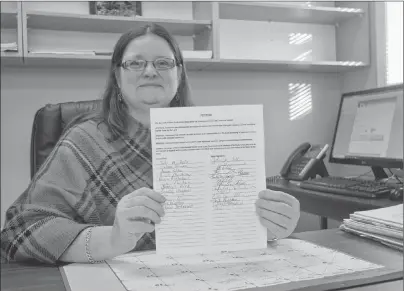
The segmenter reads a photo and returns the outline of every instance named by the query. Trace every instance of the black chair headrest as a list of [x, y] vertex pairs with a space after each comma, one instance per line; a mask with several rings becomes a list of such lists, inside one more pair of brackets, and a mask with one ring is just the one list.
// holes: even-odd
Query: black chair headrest
[[37, 111], [34, 118], [31, 139], [31, 180], [32, 178], [53, 149], [55, 145], [58, 141], [63, 131], [67, 124], [80, 115], [91, 111], [100, 110], [102, 105], [102, 100], [91, 100], [87, 101], [71, 102], [55, 104], [48, 104]]

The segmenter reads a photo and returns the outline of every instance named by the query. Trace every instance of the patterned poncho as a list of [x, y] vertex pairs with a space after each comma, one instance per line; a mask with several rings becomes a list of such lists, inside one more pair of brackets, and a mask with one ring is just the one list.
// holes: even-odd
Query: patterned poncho
[[[17, 261], [34, 260], [46, 263], [56, 264], [63, 253], [83, 230], [91, 226], [104, 225], [113, 225], [116, 207], [122, 197], [142, 187], [152, 188], [152, 158], [150, 130], [138, 123], [131, 138], [123, 136], [113, 138], [105, 123], [97, 123], [93, 121], [86, 121], [73, 127], [62, 136], [52, 152], [33, 178], [28, 187], [6, 212], [6, 219], [4, 227], [1, 233], [1, 255], [2, 261]], [[149, 250], [155, 248], [154, 232], [145, 234], [139, 241], [134, 250]]]

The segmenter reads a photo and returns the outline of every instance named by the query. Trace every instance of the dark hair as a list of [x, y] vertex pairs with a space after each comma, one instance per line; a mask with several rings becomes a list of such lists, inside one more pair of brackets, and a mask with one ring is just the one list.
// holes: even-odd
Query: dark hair
[[129, 43], [136, 38], [148, 34], [154, 34], [166, 40], [173, 52], [177, 67], [181, 65], [181, 76], [176, 94], [170, 103], [170, 107], [178, 107], [193, 106], [188, 78], [185, 68], [182, 53], [177, 42], [164, 27], [156, 24], [149, 24], [139, 29], [134, 29], [122, 34], [115, 46], [111, 61], [109, 73], [106, 86], [102, 99], [102, 110], [98, 112], [81, 116], [74, 120], [70, 124], [66, 129], [78, 123], [91, 119], [105, 122], [112, 134], [114, 135], [127, 133], [127, 107], [125, 103], [119, 101], [118, 95], [120, 92], [116, 77], [116, 71], [122, 62], [124, 52]]

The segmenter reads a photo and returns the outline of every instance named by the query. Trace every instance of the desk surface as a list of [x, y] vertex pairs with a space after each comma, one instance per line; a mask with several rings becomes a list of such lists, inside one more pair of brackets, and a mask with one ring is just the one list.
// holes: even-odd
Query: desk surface
[[300, 187], [292, 183], [285, 181], [280, 181], [276, 183], [267, 183], [267, 189], [282, 191], [291, 195], [298, 199], [300, 202], [301, 210], [308, 213], [341, 221], [345, 218], [349, 218], [349, 215], [356, 211], [368, 210], [391, 206], [403, 203], [403, 201], [393, 201], [387, 198], [371, 199], [347, 196], [309, 190], [300, 188]]
[[[383, 246], [375, 242], [364, 239], [341, 231], [337, 229], [330, 229], [328, 230], [306, 232], [292, 235], [294, 237], [317, 243], [317, 244], [340, 250], [358, 257], [393, 268], [398, 268], [403, 269], [403, 253]], [[61, 275], [58, 268], [36, 264], [14, 264], [2, 264], [1, 269], [1, 290], [6, 291], [41, 291], [45, 290], [62, 291], [66, 291]], [[366, 286], [344, 289], [339, 290], [360, 291], [374, 291], [378, 290], [389, 291], [403, 290], [403, 282], [402, 278], [388, 282], [382, 282]]]

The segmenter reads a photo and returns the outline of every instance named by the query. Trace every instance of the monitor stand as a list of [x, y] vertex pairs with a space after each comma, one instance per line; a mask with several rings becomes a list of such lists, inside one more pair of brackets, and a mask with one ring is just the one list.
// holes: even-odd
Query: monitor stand
[[377, 181], [388, 178], [388, 176], [382, 167], [378, 166], [372, 166], [371, 168], [375, 178], [375, 181]]

